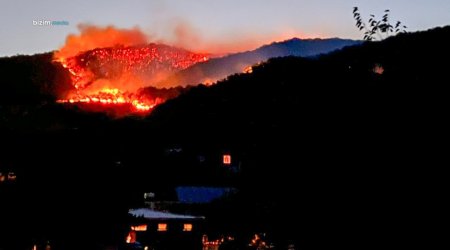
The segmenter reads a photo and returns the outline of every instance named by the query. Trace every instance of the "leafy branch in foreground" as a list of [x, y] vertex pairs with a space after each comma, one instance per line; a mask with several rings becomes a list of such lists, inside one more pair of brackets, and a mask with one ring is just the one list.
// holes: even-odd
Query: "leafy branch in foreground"
[[373, 41], [378, 39], [383, 40], [391, 35], [395, 35], [402, 32], [406, 32], [407, 27], [401, 23], [403, 22], [397, 21], [394, 26], [390, 22], [390, 10], [388, 9], [384, 11], [383, 17], [379, 20], [376, 19], [375, 15], [371, 14], [367, 24], [364, 22], [359, 11], [358, 7], [353, 7], [353, 16], [356, 22], [356, 26], [360, 31], [364, 31], [364, 40], [369, 41]]

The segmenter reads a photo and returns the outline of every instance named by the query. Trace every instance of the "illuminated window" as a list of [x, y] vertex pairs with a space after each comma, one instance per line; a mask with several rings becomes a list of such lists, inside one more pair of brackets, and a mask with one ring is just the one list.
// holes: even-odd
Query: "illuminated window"
[[183, 231], [192, 231], [193, 225], [191, 224], [184, 224], [183, 229]]
[[131, 226], [131, 230], [138, 231], [147, 231], [147, 225], [145, 224], [141, 225], [135, 226]]
[[161, 231], [167, 231], [167, 224], [165, 223], [159, 223], [158, 225], [158, 229], [156, 230]]
[[223, 155], [223, 164], [228, 165], [232, 164], [231, 163], [231, 156], [232, 155], [227, 154]]

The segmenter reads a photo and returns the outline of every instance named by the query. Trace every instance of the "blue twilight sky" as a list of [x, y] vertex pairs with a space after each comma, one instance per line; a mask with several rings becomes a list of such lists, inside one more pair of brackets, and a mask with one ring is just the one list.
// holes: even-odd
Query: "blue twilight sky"
[[[121, 28], [129, 28], [137, 26], [152, 38], [148, 41], [161, 41], [195, 50], [209, 50], [213, 52], [220, 52], [250, 49], [273, 40], [287, 39], [293, 36], [308, 37], [336, 37], [360, 39], [362, 35], [354, 26], [351, 7], [359, 6], [363, 17], [368, 17], [370, 13], [380, 17], [384, 9], [390, 9], [393, 21], [399, 20], [408, 26], [409, 31], [421, 30], [450, 24], [450, 0], [77, 0], [40, 0], [34, 1], [26, 0], [0, 0], [0, 56], [20, 54], [30, 54], [55, 50], [64, 44], [66, 36], [71, 33], [78, 33], [77, 24], [85, 23], [103, 26], [112, 25]], [[39, 20], [60, 21], [67, 21], [70, 25], [50, 26], [37, 26], [32, 23]], [[183, 27], [181, 34], [176, 32], [179, 27]]]

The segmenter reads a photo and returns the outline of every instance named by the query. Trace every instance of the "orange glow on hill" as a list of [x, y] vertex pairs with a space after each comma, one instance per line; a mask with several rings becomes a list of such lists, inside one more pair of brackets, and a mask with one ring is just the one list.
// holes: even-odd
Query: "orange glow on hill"
[[128, 104], [132, 105], [135, 112], [146, 112], [150, 111], [157, 105], [165, 101], [162, 98], [150, 99], [140, 96], [135, 92], [146, 85], [157, 81], [175, 72], [186, 68], [196, 63], [209, 60], [208, 54], [198, 54], [164, 45], [152, 44], [144, 46], [118, 47], [100, 48], [80, 53], [77, 56], [68, 58], [55, 58], [70, 74], [72, 83], [76, 90], [75, 92], [58, 101], [58, 103], [68, 103], [75, 104], [79, 103], [88, 104], [100, 104], [110, 106]]
[[145, 113], [150, 111], [157, 105], [165, 101], [163, 98], [156, 98], [146, 97], [138, 93], [139, 89], [148, 86], [152, 86], [169, 75], [197, 63], [209, 60], [209, 55], [197, 53], [161, 44], [148, 43], [148, 38], [138, 28], [130, 29], [119, 29], [112, 26], [104, 27], [98, 27], [90, 25], [79, 25], [80, 35], [69, 35], [66, 40], [66, 44], [59, 50], [54, 53], [54, 61], [60, 63], [69, 73], [74, 90], [56, 102], [63, 104], [79, 104], [83, 107], [116, 107], [131, 106], [130, 112], [136, 112]]

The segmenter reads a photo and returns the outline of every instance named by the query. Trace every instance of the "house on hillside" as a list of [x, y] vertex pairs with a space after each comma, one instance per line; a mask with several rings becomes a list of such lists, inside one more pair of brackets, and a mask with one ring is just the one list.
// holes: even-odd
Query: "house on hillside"
[[150, 208], [140, 208], [131, 210], [129, 212], [133, 219], [126, 239], [127, 243], [134, 243], [138, 242], [149, 249], [201, 249], [202, 245], [202, 241], [204, 217], [177, 214], [149, 209]]
[[[208, 249], [217, 249], [221, 242], [217, 240], [208, 240], [206, 235], [207, 231], [205, 218], [200, 216], [186, 215], [186, 211], [194, 211], [199, 207], [237, 192], [236, 188], [226, 187], [209, 187], [187, 186], [178, 186], [173, 191], [151, 192], [144, 193], [143, 197], [146, 208], [133, 209], [128, 211], [132, 218], [129, 227], [129, 231], [126, 242], [131, 243], [138, 243], [144, 247], [146, 246], [150, 249], [201, 249], [202, 246]], [[177, 213], [167, 211], [180, 211]]]

